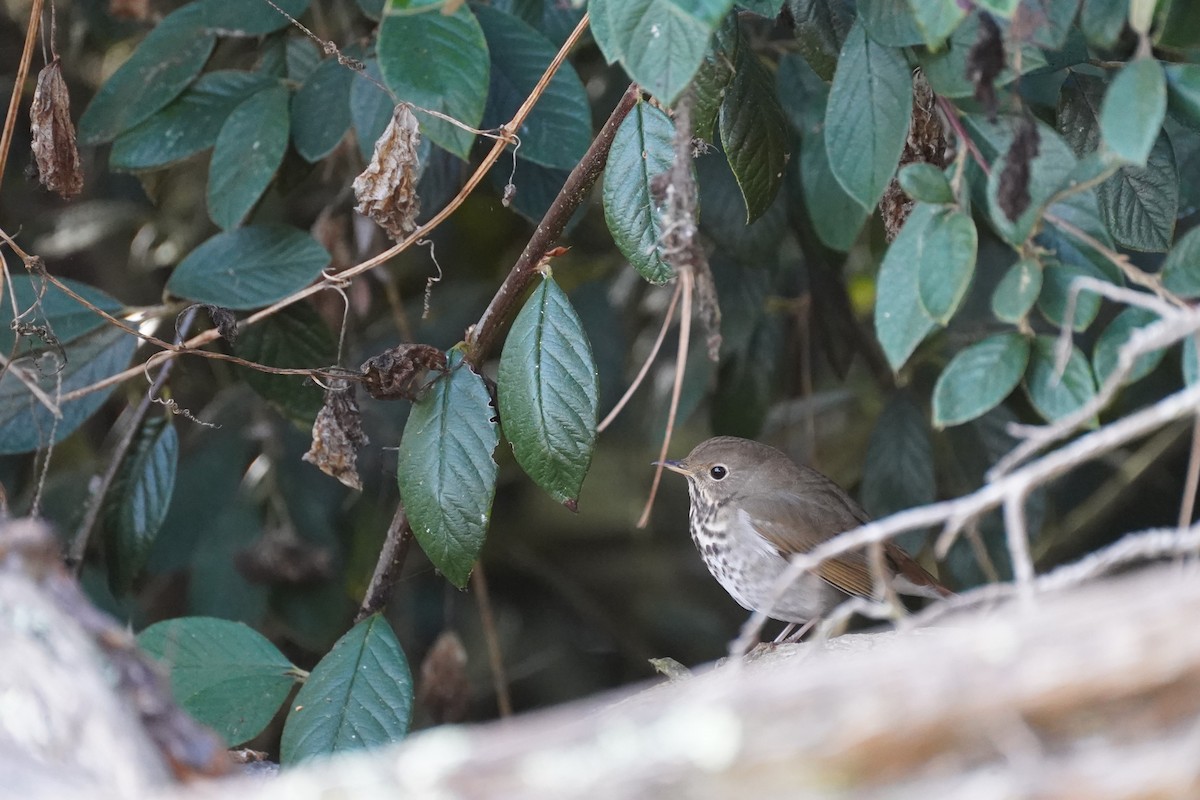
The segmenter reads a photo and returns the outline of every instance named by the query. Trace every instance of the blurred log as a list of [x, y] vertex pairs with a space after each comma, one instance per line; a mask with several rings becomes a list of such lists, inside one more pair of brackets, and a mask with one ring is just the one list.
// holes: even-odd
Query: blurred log
[[[276, 778], [215, 780], [171, 790], [175, 800], [347, 797], [636, 798], [798, 797], [919, 798], [1200, 796], [1200, 583], [1192, 566], [1164, 565], [1037, 597], [1028, 609], [1016, 603], [953, 614], [929, 629], [841, 637], [826, 644], [785, 647], [746, 663], [731, 663], [669, 684], [616, 693], [487, 725], [433, 728], [397, 746], [286, 771]], [[164, 796], [163, 790], [98, 774], [89, 792], [63, 792], [65, 775], [46, 772], [54, 787], [24, 796]], [[0, 644], [6, 654], [23, 633], [9, 625]], [[23, 671], [26, 665], [9, 659], [7, 673]]]

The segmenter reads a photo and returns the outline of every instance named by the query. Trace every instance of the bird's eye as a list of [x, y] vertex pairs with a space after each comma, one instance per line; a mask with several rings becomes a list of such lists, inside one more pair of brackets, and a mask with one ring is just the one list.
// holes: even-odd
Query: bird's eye
[[718, 481], [722, 480], [727, 476], [728, 472], [727, 468], [723, 465], [718, 464], [712, 467], [709, 472], [712, 479]]

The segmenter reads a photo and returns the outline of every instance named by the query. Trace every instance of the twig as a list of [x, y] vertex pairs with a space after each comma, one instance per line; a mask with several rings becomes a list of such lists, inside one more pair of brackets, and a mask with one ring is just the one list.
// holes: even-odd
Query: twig
[[1149, 289], [1162, 299], [1177, 307], [1186, 307], [1186, 302], [1164, 288], [1160, 279], [1155, 275], [1149, 274], [1134, 266], [1127, 257], [1108, 247], [1097, 239], [1075, 225], [1047, 210], [1042, 215], [1045, 220], [1104, 256], [1119, 269], [1131, 282]]
[[[124, 424], [124, 430], [109, 456], [107, 467], [91, 490], [84, 514], [72, 538], [66, 557], [66, 565], [77, 577], [81, 569], [90, 535], [110, 488], [152, 402], [151, 397], [167, 382], [174, 362], [168, 362], [158, 374], [150, 390], [119, 424]], [[181, 322], [176, 341], [182, 341], [197, 312], [194, 308]]]
[[[1149, 406], [1081, 437], [1059, 449], [1008, 474], [991, 481], [972, 493], [959, 498], [910, 509], [846, 532], [806, 554], [795, 556], [775, 583], [773, 597], [775, 603], [799, 577], [829, 559], [863, 547], [873, 542], [887, 540], [903, 532], [944, 523], [961, 526], [964, 521], [975, 518], [1014, 497], [1021, 496], [1081, 464], [1132, 440], [1143, 436], [1171, 421], [1195, 413], [1200, 406], [1200, 383], [1160, 400]], [[755, 642], [763, 625], [770, 615], [770, 608], [753, 613], [730, 648], [731, 653], [740, 654]]]
[[[240, 329], [255, 324], [304, 299], [323, 290], [332, 283], [346, 281], [386, 263], [421, 239], [425, 238], [457, 209], [475, 189], [508, 145], [508, 137], [499, 138], [459, 192], [434, 217], [396, 245], [362, 262], [316, 282], [269, 306], [254, 313], [239, 323]], [[502, 131], [510, 133], [520, 127], [574, 45], [586, 30], [589, 18], [585, 14], [544, 72], [540, 81], [508, 123], [502, 126]], [[63, 402], [68, 402], [122, 382], [141, 373], [141, 367], [133, 367], [66, 394], [62, 398]], [[168, 351], [165, 357], [172, 358], [180, 354], [197, 348], [218, 338], [217, 331], [210, 329], [191, 338], [175, 351]]]
[[938, 106], [947, 120], [959, 141], [967, 148], [985, 175], [990, 175], [991, 167], [983, 157], [980, 151], [963, 126], [957, 111], [951, 102], [941, 95], [936, 95], [936, 101]]
[[0, 133], [0, 184], [2, 184], [5, 168], [19, 112], [21, 98], [32, 58], [34, 46], [40, 24], [44, 0], [33, 0], [30, 12], [29, 22], [20, 61], [17, 68], [13, 89], [2, 133]]
[[604, 419], [597, 425], [597, 433], [603, 432], [619, 414], [645, 378], [663, 343], [667, 332], [674, 317], [674, 312], [680, 296], [682, 284], [677, 282], [673, 291], [661, 325], [656, 338], [639, 371], [623, 395]]
[[494, 690], [497, 696], [498, 711], [501, 717], [512, 716], [513, 710], [505, 668], [485, 575], [482, 564], [477, 563], [472, 573], [471, 579], [479, 610], [482, 629], [488, 653], [489, 662], [492, 674]]
[[356, 624], [367, 617], [381, 610], [386, 606], [391, 590], [402, 571], [413, 535], [402, 501], [398, 501], [395, 513], [390, 524], [373, 573], [355, 618]]
[[477, 369], [490, 351], [503, 325], [507, 320], [526, 286], [533, 279], [540, 261], [557, 240], [574, 212], [584, 200], [606, 163], [613, 139], [621, 123], [636, 104], [641, 93], [637, 84], [630, 84], [582, 159], [571, 172], [559, 193], [543, 217], [526, 246], [479, 320], [468, 333], [468, 352], [465, 360]]

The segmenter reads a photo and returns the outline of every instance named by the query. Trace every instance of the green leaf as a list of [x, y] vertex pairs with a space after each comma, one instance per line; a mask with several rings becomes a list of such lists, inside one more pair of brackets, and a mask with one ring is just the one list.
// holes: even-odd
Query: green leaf
[[983, 8], [1005, 18], [1012, 17], [1021, 1], [1019, 0], [980, 0], [979, 5]]
[[844, 252], [849, 250], [856, 240], [870, 212], [849, 195], [835, 177], [829, 164], [823, 129], [818, 127], [815, 131], [807, 132], [801, 141], [798, 168], [805, 208], [822, 243], [829, 247]]
[[115, 594], [126, 594], [132, 589], [134, 580], [143, 569], [166, 514], [173, 493], [178, 456], [178, 436], [172, 423], [164, 416], [155, 416], [145, 421], [120, 466], [110, 492], [105, 499], [105, 552], [110, 584]]
[[[1098, 384], [1102, 386], [1117, 367], [1119, 351], [1128, 341], [1135, 330], [1143, 328], [1159, 320], [1159, 316], [1148, 308], [1130, 307], [1120, 313], [1105, 329], [1096, 342], [1093, 354], [1093, 365]], [[1165, 348], [1138, 356], [1130, 372], [1123, 381], [1123, 385], [1135, 383], [1150, 374], [1162, 360], [1166, 353]]]
[[[1098, 242], [1109, 250], [1114, 246], [1110, 235], [1099, 214], [1095, 191], [1089, 190], [1084, 192], [1072, 194], [1051, 206], [1047, 211], [1047, 215], [1053, 215], [1054, 221], [1043, 227], [1035, 239], [1037, 245], [1056, 255], [1062, 263], [1074, 265], [1086, 273], [1118, 285], [1123, 284], [1123, 277], [1118, 267], [1100, 250], [1094, 248], [1091, 242]], [[1079, 229], [1087, 238], [1082, 238], [1069, 228], [1059, 228], [1059, 220]]]
[[923, 412], [910, 391], [900, 389], [892, 392], [876, 422], [869, 441], [862, 480], [861, 497], [863, 506], [874, 518], [881, 518], [905, 509], [933, 502], [936, 497], [936, 489], [932, 445], [929, 427]]
[[1028, 363], [1030, 349], [1029, 340], [1018, 332], [995, 335], [968, 347], [956, 354], [940, 375], [933, 391], [933, 419], [935, 427], [939, 429], [964, 423], [977, 418], [999, 405], [1019, 383]]
[[285, 47], [285, 58], [287, 79], [297, 84], [304, 84], [321, 62], [321, 52], [312, 40], [302, 37], [291, 37], [286, 40]]
[[918, 266], [918, 291], [922, 306], [932, 319], [943, 325], [949, 322], [965, 294], [974, 272], [978, 242], [975, 226], [970, 216], [957, 209], [945, 209], [934, 215], [924, 232], [921, 248], [922, 258]]
[[1005, 152], [1000, 161], [994, 164], [988, 180], [987, 191], [991, 222], [995, 230], [1011, 245], [1020, 246], [1035, 231], [1047, 204], [1064, 185], [1077, 163], [1071, 148], [1047, 125], [1037, 121], [1038, 143], [1038, 154], [1029, 162], [1027, 190], [1029, 199], [1028, 207], [1014, 220], [1010, 220], [999, 202], [1000, 188], [1011, 159], [1028, 160], [1025, 153], [1018, 152], [1011, 134], [1005, 144]]
[[876, 292], [875, 325], [877, 336], [893, 371], [899, 371], [919, 344], [938, 325], [920, 303], [917, 280], [919, 268], [923, 255], [922, 245], [925, 233], [940, 210], [937, 206], [919, 203], [914, 207], [901, 230], [887, 250], [878, 274]]
[[1178, 115], [1194, 127], [1200, 126], [1200, 64], [1170, 64], [1165, 67], [1168, 91], [1168, 105], [1172, 112]]
[[204, 67], [215, 45], [215, 36], [201, 31], [202, 22], [198, 7], [190, 4], [169, 15], [149, 33], [130, 57], [101, 87], [79, 120], [79, 144], [93, 145], [107, 142], [146, 119], [175, 99], [196, 77]]
[[[84, 387], [115, 374], [127, 367], [137, 344], [134, 338], [108, 323], [54, 286], [47, 287], [38, 304], [40, 289], [27, 275], [14, 274], [5, 288], [5, 300], [0, 305], [0, 349], [12, 362], [0, 375], [0, 455], [32, 451], [62, 441], [100, 408], [116, 386], [94, 392], [60, 406], [62, 417], [58, 421], [16, 375], [18, 370], [50, 399]], [[67, 357], [64, 366], [61, 353], [36, 336], [18, 337], [13, 331], [13, 301], [14, 297], [19, 313], [38, 305], [33, 312], [24, 315], [20, 321], [46, 327], [59, 341]], [[120, 316], [122, 305], [104, 292], [67, 279], [63, 283], [104, 311]]]
[[846, 0], [789, 0], [788, 7], [794, 22], [796, 39], [801, 53], [816, 74], [825, 82], [833, 78], [841, 49], [856, 17], [854, 6]]
[[593, 0], [589, 4], [596, 41], [610, 63], [619, 60], [631, 78], [665, 104], [673, 104], [695, 75], [709, 47], [711, 36], [733, 4], [733, 0]]
[[909, 163], [901, 168], [897, 176], [900, 187], [914, 200], [931, 203], [945, 204], [954, 203], [953, 192], [942, 170], [931, 164], [923, 162]]
[[[402, 101], [445, 114], [469, 126], [477, 128], [483, 117], [489, 83], [489, 64], [487, 44], [479, 22], [466, 5], [461, 5], [451, 14], [442, 14], [442, 3], [430, 0], [393, 0], [386, 8], [379, 31], [377, 54], [381, 71], [386, 83]], [[474, 134], [417, 110], [422, 133], [447, 150], [465, 159], [474, 140]]]
[[1169, 248], [1174, 237], [1175, 224], [1179, 206], [1179, 182], [1173, 148], [1165, 133], [1160, 133], [1144, 167], [1124, 166], [1097, 187], [1097, 197], [1102, 215], [1116, 242], [1129, 249], [1153, 252], [1164, 252]]
[[789, 146], [786, 121], [776, 96], [772, 79], [754, 53], [748, 41], [741, 41], [737, 51], [734, 75], [721, 105], [719, 122], [722, 144], [746, 204], [748, 224], [760, 217], [770, 207], [783, 181]]
[[1043, 281], [1042, 268], [1037, 259], [1022, 259], [1013, 265], [1005, 274], [993, 292], [991, 303], [993, 314], [1002, 321], [1015, 324], [1024, 319], [1041, 293]]
[[786, 116], [793, 127], [804, 135], [823, 129], [825, 111], [828, 95], [828, 86], [798, 54], [785, 54], [780, 59], [776, 73], [776, 93]]
[[203, 75], [181, 95], [164, 108], [115, 138], [109, 157], [109, 167], [114, 170], [149, 170], [166, 166], [213, 146], [224, 122], [238, 104], [260, 91], [276, 84], [276, 79], [266, 75], [235, 70], [220, 70]]
[[868, 210], [873, 209], [893, 176], [907, 136], [912, 104], [912, 84], [910, 70], [900, 50], [879, 45], [871, 40], [860, 22], [856, 22], [845, 40], [831, 90], [826, 113], [826, 145], [833, 172], [846, 191]]
[[659, 239], [661, 232], [660, 209], [651, 194], [651, 182], [654, 177], [669, 170], [673, 161], [673, 124], [665, 114], [647, 103], [639, 102], [622, 123], [614, 137], [604, 175], [603, 202], [607, 226], [619, 250], [646, 280], [658, 284], [666, 283], [675, 274], [663, 257]]
[[547, 275], [538, 288], [532, 293], [511, 327], [501, 356], [498, 375], [498, 397], [500, 416], [505, 436], [511, 444], [517, 461], [531, 478], [557, 501], [573, 509], [592, 458], [596, 435], [598, 384], [591, 348], [579, 317], [553, 278]]
[[939, 50], [967, 15], [966, 9], [955, 0], [909, 0], [912, 14], [926, 46], [933, 51]]
[[1151, 5], [1155, 8], [1153, 37], [1157, 46], [1181, 51], [1194, 50], [1200, 46], [1200, 17], [1195, 12], [1195, 5], [1189, 0], [1161, 0]]
[[365, 75], [354, 74], [350, 90], [350, 112], [360, 153], [364, 162], [369, 163], [373, 156], [375, 143], [384, 132], [393, 116], [395, 104], [391, 97], [379, 86], [367, 79], [367, 75], [382, 83], [382, 78], [377, 59], [370, 59], [365, 62]]
[[[979, 14], [969, 14], [953, 31], [944, 47], [935, 52], [917, 49], [914, 54], [930, 86], [936, 94], [951, 98], [965, 98], [974, 95], [974, 85], [969, 77], [967, 61], [969, 53], [979, 37], [980, 29]], [[1006, 50], [1020, 53], [1019, 61], [1014, 55], [1008, 58], [1009, 63], [1019, 66], [1021, 73], [1026, 74], [1047, 66], [1046, 56], [1041, 49], [1027, 42], [1005, 39]], [[995, 80], [996, 88], [1007, 86], [1017, 77], [1017, 73], [1011, 66], [1005, 66]]]
[[226, 120], [217, 138], [210, 165], [207, 201], [210, 216], [217, 225], [226, 229], [234, 228], [241, 224], [271, 183], [287, 149], [289, 126], [288, 106], [289, 96], [285, 87], [276, 85], [249, 97], [236, 107]]
[[779, 262], [781, 244], [786, 232], [786, 203], [776, 200], [765, 214], [748, 226], [745, 220], [745, 204], [735, 177], [723, 153], [714, 150], [696, 157], [694, 163], [699, 191], [699, 222], [701, 231], [712, 239], [719, 249], [731, 255], [743, 263], [769, 269]]
[[1034, 339], [1028, 370], [1025, 376], [1025, 387], [1031, 402], [1040, 415], [1048, 421], [1054, 421], [1079, 409], [1095, 395], [1096, 389], [1094, 378], [1086, 357], [1077, 347], [1073, 346], [1063, 374], [1058, 376], [1055, 365], [1057, 338], [1044, 335]]
[[1089, 43], [1102, 48], [1111, 48], [1116, 45], [1125, 26], [1129, 8], [1129, 0], [1084, 0], [1080, 16], [1080, 26]]
[[1152, 148], [1161, 131], [1167, 104], [1165, 77], [1162, 66], [1154, 58], [1141, 58], [1127, 64], [1113, 79], [1105, 95], [1099, 118], [1101, 134], [1104, 144], [1117, 158], [1134, 165], [1145, 166]]
[[[1042, 291], [1038, 298], [1038, 307], [1047, 320], [1059, 327], [1065, 324], [1071, 284], [1078, 277], [1104, 278], [1088, 267], [1067, 262], [1052, 262], [1047, 264], [1043, 270]], [[1081, 290], [1077, 293], [1072, 326], [1075, 331], [1086, 330], [1095, 318], [1099, 310], [1101, 298], [1093, 292]]]
[[[316, 310], [307, 304], [297, 303], [242, 331], [236, 340], [235, 353], [248, 360], [277, 368], [319, 368], [334, 364], [337, 359], [337, 345], [332, 333]], [[271, 374], [248, 368], [240, 368], [239, 373], [256, 392], [269, 401], [288, 419], [304, 428], [311, 426], [324, 401], [324, 391], [301, 376]]]
[[1200, 357], [1197, 353], [1197, 344], [1196, 335], [1185, 338], [1182, 354], [1182, 370], [1186, 385], [1190, 386], [1195, 385], [1200, 378]]
[[1023, 23], [1028, 33], [1029, 42], [1048, 51], [1063, 50], [1070, 35], [1079, 6], [1080, 0], [1020, 0], [1019, 10], [1014, 19], [1015, 26], [1020, 28]]
[[268, 305], [287, 296], [311, 283], [331, 261], [328, 252], [306, 232], [284, 225], [256, 225], [219, 233], [198, 246], [176, 267], [167, 283], [167, 290], [178, 297], [233, 309], [250, 309]]
[[[546, 67], [554, 58], [557, 48], [538, 31], [516, 17], [485, 5], [476, 5], [474, 10], [486, 38], [490, 60], [490, 88], [482, 123], [484, 128], [498, 127], [509, 120], [538, 84]], [[590, 107], [582, 83], [570, 62], [564, 64], [553, 77], [526, 120], [516, 132], [521, 141], [518, 157], [546, 167], [570, 170], [581, 160], [590, 144], [592, 136]]]
[[414, 404], [405, 427], [398, 454], [397, 475], [400, 491], [415, 537], [435, 566], [455, 585], [464, 588], [485, 540], [496, 485], [497, 465], [492, 456], [500, 438], [489, 394], [481, 378], [463, 362], [462, 353], [456, 350], [449, 354], [450, 373], [436, 382], [421, 400]]
[[715, 33], [712, 44], [693, 80], [693, 98], [692, 117], [693, 137], [711, 143], [715, 143], [715, 131], [720, 110], [725, 94], [734, 75], [734, 66], [738, 57], [739, 40], [737, 16], [730, 13]]
[[247, 742], [264, 730], [286, 698], [296, 680], [296, 669], [271, 642], [251, 628], [241, 623], [207, 617], [185, 617], [160, 622], [145, 629], [137, 637], [139, 646], [168, 669], [172, 693], [179, 705], [199, 721], [213, 728], [231, 746]]
[[339, 63], [335, 57], [323, 60], [309, 76], [292, 100], [291, 115], [292, 137], [298, 154], [310, 163], [321, 160], [334, 150], [350, 126], [351, 120], [349, 97], [356, 72]]
[[401, 740], [407, 733], [412, 716], [414, 684], [406, 658], [392, 630], [382, 615], [377, 613], [361, 621], [341, 638], [313, 670], [295, 698], [285, 723], [280, 746], [280, 761], [285, 766], [342, 752], [363, 749]]
[[859, 0], [858, 5], [859, 15], [866, 30], [871, 39], [879, 44], [894, 47], [903, 47], [924, 44], [926, 40], [916, 22], [909, 0]]
[[1166, 289], [1185, 298], [1200, 297], [1200, 228], [1193, 228], [1177, 241], [1174, 246], [1167, 254], [1161, 272], [1163, 284]]
[[[227, 0], [201, 0], [198, 4], [205, 25], [215, 33], [226, 36], [258, 37], [280, 30], [291, 24], [285, 16], [265, 2], [231, 2]], [[309, 8], [310, 0], [271, 0], [281, 9], [293, 18], [298, 18]]]

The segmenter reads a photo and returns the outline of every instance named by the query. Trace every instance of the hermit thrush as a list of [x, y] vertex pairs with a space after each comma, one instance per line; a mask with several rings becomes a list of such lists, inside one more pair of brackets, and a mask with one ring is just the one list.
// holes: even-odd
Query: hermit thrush
[[[792, 555], [806, 553], [837, 535], [871, 520], [848, 494], [827, 477], [810, 468], [796, 465], [787, 455], [765, 444], [734, 437], [715, 437], [699, 444], [683, 460], [662, 462], [665, 467], [688, 478], [691, 536], [710, 572], [739, 604], [749, 610], [763, 611], [772, 618], [799, 624], [815, 621], [850, 595], [872, 597], [875, 585], [865, 553], [857, 551], [825, 561], [811, 573], [804, 574], [773, 604], [776, 583]], [[951, 593], [897, 545], [884, 544], [884, 567], [893, 588], [902, 594], [935, 599]]]

